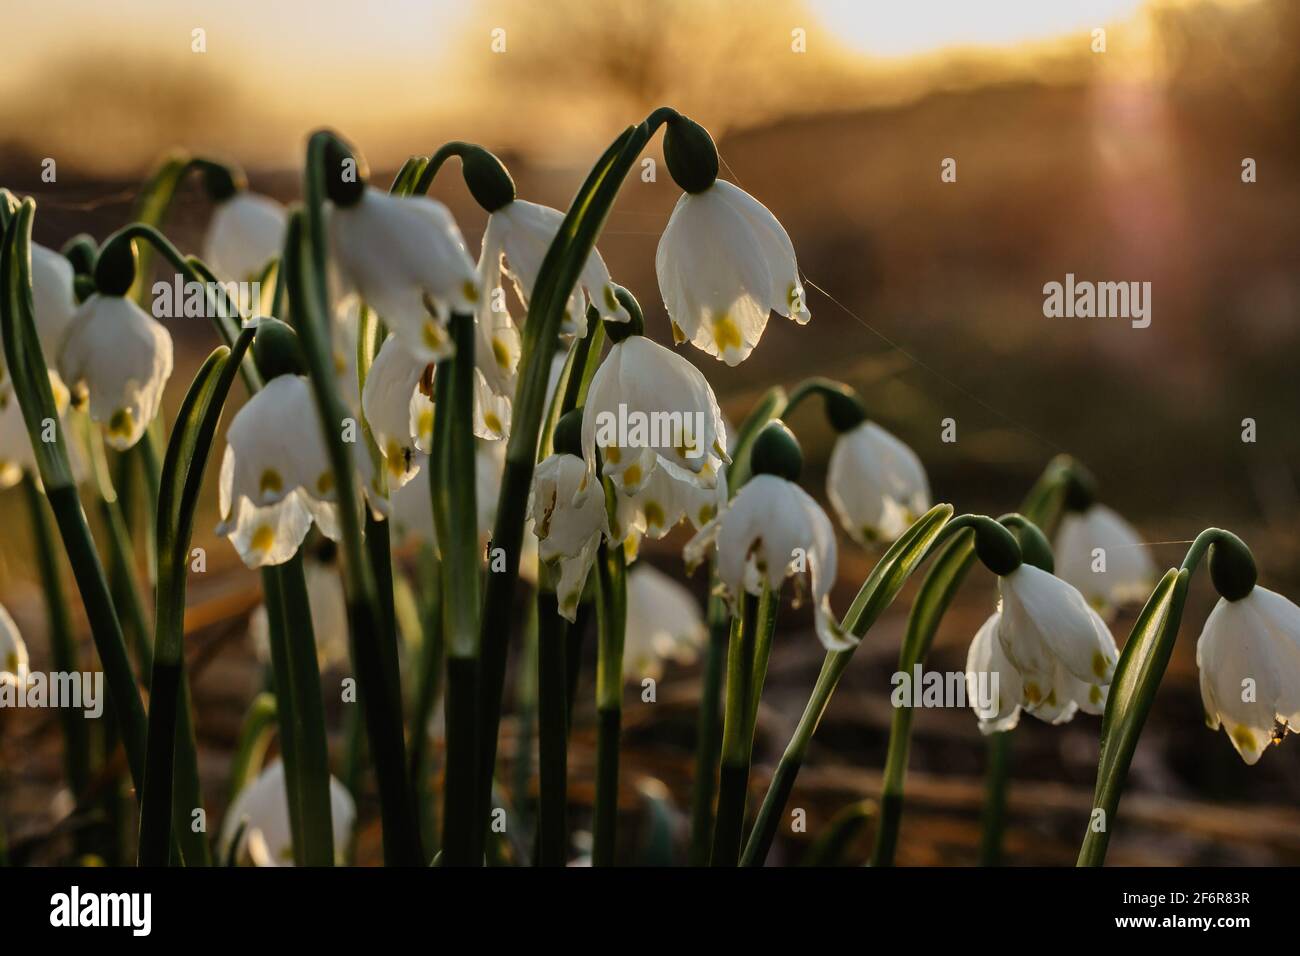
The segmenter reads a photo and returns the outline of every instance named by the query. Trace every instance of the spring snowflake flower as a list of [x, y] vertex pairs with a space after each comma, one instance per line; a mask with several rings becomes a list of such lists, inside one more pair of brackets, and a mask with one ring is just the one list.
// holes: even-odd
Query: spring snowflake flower
[[[312, 560], [304, 562], [304, 574], [319, 665], [323, 669], [347, 664], [350, 659], [347, 604], [342, 580], [337, 567]], [[266, 607], [260, 604], [250, 615], [248, 629], [257, 658], [265, 664], [271, 661], [268, 617]]]
[[[219, 842], [221, 857], [241, 859], [246, 855], [256, 866], [293, 866], [293, 850], [286, 777], [282, 761], [276, 760], [264, 769], [260, 775], [237, 794], [225, 817]], [[331, 776], [329, 782], [333, 840], [336, 862], [343, 863], [356, 818], [356, 809], [353, 799], [341, 782]], [[238, 844], [233, 844], [242, 824], [244, 828]]]
[[387, 464], [387, 475], [390, 489], [402, 488], [418, 471], [417, 452], [429, 453], [431, 445], [434, 410], [432, 395], [433, 368], [430, 363], [413, 355], [396, 336], [390, 335], [380, 348], [368, 373], [362, 395], [362, 407], [379, 449]]
[[929, 483], [921, 460], [908, 446], [874, 422], [864, 420], [861, 424], [840, 434], [830, 456], [827, 481], [827, 497], [847, 533], [860, 544], [887, 543], [894, 541], [931, 505]]
[[[428, 480], [413, 481], [390, 493], [390, 518], [393, 529], [393, 546], [412, 544], [427, 544], [438, 554], [437, 536], [432, 513], [432, 494]], [[505, 443], [484, 441], [477, 444], [475, 454], [477, 522], [480, 546], [485, 546], [491, 534], [501, 482], [505, 452]], [[420, 454], [415, 465], [422, 471], [428, 464], [427, 455]]]
[[4, 607], [0, 604], [0, 685], [9, 684], [13, 686], [22, 686], [26, 684], [29, 666], [27, 649], [15, 623]]
[[476, 271], [459, 230], [446, 206], [426, 197], [398, 197], [366, 186], [355, 201], [334, 207], [328, 220], [333, 253], [343, 277], [380, 316], [414, 356], [428, 363], [450, 355], [454, 349], [445, 326], [451, 312], [472, 313], [481, 296]]
[[628, 560], [634, 560], [643, 536], [661, 539], [682, 521], [687, 520], [698, 530], [710, 521], [727, 499], [725, 472], [719, 472], [715, 488], [704, 488], [694, 481], [682, 478], [676, 470], [655, 466], [645, 481], [633, 493], [617, 494], [611, 532], [612, 540], [623, 542]]
[[656, 258], [656, 274], [676, 342], [686, 341], [733, 366], [745, 360], [759, 341], [772, 310], [805, 325], [810, 319], [792, 243], [783, 227], [763, 204], [732, 183], [716, 180], [703, 191], [684, 193], [675, 207], [659, 243]]
[[627, 578], [627, 608], [624, 653], [624, 675], [626, 679], [637, 680], [647, 677], [658, 679], [662, 672], [662, 662], [669, 659], [682, 664], [690, 664], [707, 638], [708, 630], [698, 603], [693, 594], [680, 583], [653, 567], [642, 563], [629, 570]]
[[1300, 607], [1276, 593], [1255, 585], [1241, 600], [1220, 599], [1207, 619], [1197, 644], [1196, 654], [1202, 699], [1208, 726], [1216, 730], [1222, 725], [1235, 749], [1249, 766], [1257, 762], [1268, 743], [1279, 743], [1291, 727], [1300, 721]]
[[31, 249], [31, 270], [35, 326], [48, 365], [52, 366], [61, 352], [67, 331], [77, 310], [77, 304], [74, 289], [74, 269], [68, 259], [61, 254], [33, 242]]
[[[18, 397], [7, 383], [0, 383], [0, 491], [13, 487], [21, 481], [24, 474], [38, 475], [38, 464]], [[69, 393], [56, 372], [50, 371], [48, 376], [57, 411], [61, 419], [69, 404]], [[79, 472], [82, 460], [74, 444], [69, 450], [74, 476]]]
[[1156, 584], [1156, 569], [1137, 531], [1117, 513], [1103, 505], [1093, 504], [1081, 512], [1067, 511], [1062, 520], [1054, 551], [1057, 557], [1056, 574], [1079, 590], [1092, 606], [1105, 615], [1113, 614], [1116, 607], [1129, 601], [1142, 601]]
[[[268, 263], [281, 255], [287, 218], [285, 208], [275, 200], [241, 189], [218, 202], [208, 227], [203, 246], [205, 260], [216, 275], [242, 282], [260, 277]], [[248, 304], [240, 303], [246, 309]]]
[[575, 619], [577, 606], [588, 574], [595, 560], [602, 537], [609, 535], [605, 495], [601, 482], [590, 473], [581, 457], [557, 452], [536, 465], [529, 510], [538, 544], [539, 559], [547, 564], [558, 565], [559, 574], [555, 588], [559, 613], [572, 623]]
[[598, 368], [590, 384], [582, 420], [582, 449], [591, 471], [595, 470], [597, 448], [603, 459], [602, 472], [621, 493], [634, 493], [658, 465], [705, 488], [715, 487], [720, 466], [728, 462], [726, 429], [713, 390], [699, 370], [678, 354], [640, 335], [633, 334], [615, 343]]
[[683, 551], [688, 568], [696, 567], [707, 557], [710, 547], [716, 547], [718, 576], [724, 593], [733, 606], [741, 593], [761, 594], [763, 583], [777, 591], [787, 577], [795, 577], [797, 600], [804, 572], [809, 576], [813, 601], [816, 632], [829, 650], [843, 650], [857, 645], [859, 639], [841, 630], [830, 607], [829, 593], [836, 576], [837, 550], [833, 527], [822, 508], [794, 482], [773, 474], [756, 474], [740, 489], [728, 505], [695, 535]]
[[[1061, 722], [1071, 718], [1076, 708], [1092, 714], [1102, 714], [1119, 652], [1106, 624], [1074, 587], [1052, 574], [1026, 562], [999, 579], [1000, 605], [984, 627], [991, 627], [1007, 663], [1017, 676], [1009, 678], [1003, 670], [1004, 701], [1018, 676], [1022, 692], [1020, 704], [1030, 713], [1049, 722]], [[987, 656], [972, 649], [971, 657], [995, 659], [991, 651]], [[980, 668], [972, 668], [968, 659], [968, 674]]]
[[334, 477], [319, 426], [310, 386], [305, 378], [295, 375], [281, 375], [271, 380], [238, 411], [229, 428], [219, 481], [219, 502], [222, 519], [216, 532], [229, 538], [249, 568], [282, 564], [295, 554], [315, 519], [325, 536], [338, 538]]
[[135, 446], [157, 413], [164, 389], [173, 369], [173, 350], [171, 337], [164, 327], [126, 297], [94, 293], [79, 307], [68, 328], [58, 367], [65, 382], [73, 387], [84, 386], [92, 419], [106, 424], [105, 437], [112, 448], [122, 450]]

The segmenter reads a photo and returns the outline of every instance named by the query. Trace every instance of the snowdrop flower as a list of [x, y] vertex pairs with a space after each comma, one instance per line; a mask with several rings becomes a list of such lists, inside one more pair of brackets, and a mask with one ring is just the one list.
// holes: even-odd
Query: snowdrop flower
[[[7, 383], [0, 383], [0, 491], [7, 490], [20, 482], [25, 473], [38, 477], [38, 464], [18, 397]], [[56, 372], [50, 371], [48, 375], [57, 413], [62, 417], [69, 405], [69, 392]], [[74, 476], [80, 471], [81, 459], [75, 444], [69, 447]]]
[[[334, 205], [328, 220], [333, 255], [343, 277], [380, 316], [414, 356], [429, 363], [452, 354], [453, 346], [445, 326], [451, 312], [472, 313], [481, 296], [476, 271], [460, 232], [446, 206], [424, 196], [394, 196], [366, 185], [359, 178], [344, 182], [340, 171], [326, 176], [327, 192]], [[340, 169], [344, 154], [336, 149], [328, 162]]]
[[669, 122], [665, 138], [665, 156], [671, 174], [685, 192], [674, 208], [658, 246], [655, 263], [658, 282], [676, 342], [686, 341], [733, 366], [745, 360], [759, 341], [772, 310], [805, 325], [810, 318], [792, 244], [784, 228], [764, 205], [736, 185], [717, 179], [718, 157], [708, 131], [681, 116]]
[[[1018, 725], [1020, 717], [1023, 689], [1019, 674], [1003, 652], [996, 632], [1002, 616], [999, 609], [979, 629], [969, 648], [965, 671], [967, 696], [976, 712], [981, 733], [986, 735], [1012, 729]], [[981, 702], [989, 706], [986, 711], [981, 711]], [[992, 698], [995, 688], [997, 696]], [[984, 695], [991, 695], [986, 701]]]
[[[286, 778], [283, 763], [278, 759], [264, 769], [258, 778], [241, 790], [232, 803], [224, 820], [219, 845], [222, 858], [242, 858], [246, 853], [256, 866], [293, 866], [293, 851]], [[347, 789], [331, 775], [329, 782], [333, 841], [336, 862], [343, 863], [356, 818], [355, 804]], [[245, 826], [237, 846], [233, 844], [241, 825]]]
[[379, 349], [369, 371], [362, 393], [362, 407], [381, 454], [386, 462], [390, 490], [402, 487], [418, 472], [417, 451], [430, 452], [434, 411], [432, 396], [433, 366], [412, 354], [395, 335], [390, 335]]
[[27, 649], [15, 623], [4, 607], [0, 604], [0, 684], [10, 684], [14, 686], [25, 686], [27, 679], [29, 666]]
[[[347, 605], [344, 588], [338, 569], [332, 565], [313, 560], [304, 561], [304, 574], [319, 665], [322, 670], [333, 666], [346, 665], [350, 658]], [[249, 620], [249, 634], [257, 657], [264, 665], [271, 662], [267, 609], [261, 604], [252, 613]]]
[[1090, 504], [1083, 510], [1066, 510], [1056, 539], [1057, 574], [1078, 589], [1093, 607], [1107, 615], [1112, 614], [1117, 606], [1126, 602], [1145, 599], [1156, 583], [1156, 569], [1137, 531], [1116, 512], [1100, 504]]
[[662, 661], [668, 659], [687, 665], [695, 659], [698, 648], [706, 641], [708, 630], [698, 603], [690, 591], [677, 581], [653, 567], [639, 563], [628, 572], [626, 628], [624, 652], [624, 677], [635, 681], [647, 677], [658, 678], [662, 672]]
[[325, 536], [336, 539], [338, 534], [333, 473], [319, 427], [310, 385], [302, 375], [283, 374], [273, 378], [242, 407], [230, 424], [219, 480], [219, 501], [221, 520], [216, 533], [229, 537], [248, 568], [282, 564], [295, 554], [315, 519]]
[[909, 447], [879, 425], [865, 419], [850, 429], [841, 431], [830, 456], [827, 481], [828, 498], [842, 525], [853, 539], [862, 545], [894, 542], [931, 504], [929, 484], [922, 462]]
[[595, 560], [602, 537], [608, 534], [606, 500], [602, 484], [589, 470], [581, 457], [561, 451], [546, 458], [536, 466], [528, 511], [538, 543], [539, 559], [549, 565], [558, 566], [558, 579], [555, 586], [559, 613], [572, 623], [575, 619], [577, 606], [588, 574]]
[[[31, 272], [35, 326], [48, 366], [53, 368], [61, 351], [69, 327], [77, 310], [77, 304], [74, 289], [75, 269], [65, 256], [34, 242], [31, 247]], [[0, 383], [4, 376], [4, 357], [0, 353]]]
[[795, 483], [802, 466], [802, 456], [793, 435], [780, 422], [772, 422], [756, 438], [751, 456], [754, 474], [729, 503], [688, 542], [683, 553], [689, 570], [696, 568], [715, 547], [718, 575], [723, 592], [733, 607], [741, 593], [761, 595], [764, 584], [778, 592], [787, 577], [795, 577], [797, 601], [801, 595], [802, 575], [806, 572], [810, 581], [817, 635], [829, 650], [842, 650], [855, 646], [860, 639], [841, 631], [830, 606], [829, 593], [836, 577], [837, 549], [833, 527], [821, 507]]
[[590, 382], [582, 422], [582, 452], [594, 475], [598, 448], [603, 461], [602, 472], [621, 493], [634, 494], [657, 465], [704, 488], [714, 488], [721, 465], [728, 462], [726, 429], [713, 390], [699, 370], [678, 354], [637, 333], [638, 321], [606, 327], [614, 343]]
[[1196, 656], [1202, 699], [1208, 726], [1214, 731], [1223, 726], [1234, 748], [1248, 765], [1254, 765], [1270, 742], [1279, 744], [1289, 729], [1300, 722], [1300, 607], [1283, 596], [1258, 586], [1251, 586], [1245, 595], [1234, 599], [1222, 596], [1209, 616], [1198, 640]]
[[1073, 714], [1073, 705], [1087, 713], [1102, 714], [1119, 653], [1106, 624], [1074, 587], [1042, 568], [1023, 562], [1017, 568], [999, 577], [1000, 608], [990, 621], [1004, 657], [1018, 675], [1022, 690], [1022, 704], [1029, 712], [1054, 723], [1069, 719]]
[[[209, 193], [217, 203], [204, 240], [204, 258], [216, 275], [241, 282], [260, 277], [268, 264], [281, 255], [287, 218], [285, 208], [274, 200], [235, 186], [227, 173], [228, 193], [223, 187], [214, 192], [210, 184]], [[241, 309], [249, 309], [249, 304], [241, 303]]]
[[[490, 291], [498, 288], [503, 275], [510, 280], [521, 303], [528, 306], [544, 258], [564, 219], [564, 213], [553, 208], [517, 199], [491, 211], [483, 239], [480, 272], [483, 288]], [[630, 321], [629, 312], [617, 299], [608, 269], [598, 251], [594, 247], [579, 275], [577, 284], [567, 303], [561, 334], [585, 337], [587, 325], [586, 315], [588, 302], [595, 307], [602, 319], [619, 322]]]
[[107, 443], [118, 451], [135, 446], [158, 411], [164, 389], [173, 369], [173, 345], [167, 329], [126, 297], [124, 288], [121, 295], [103, 291], [90, 296], [78, 309], [68, 328], [58, 367], [63, 378], [71, 387], [84, 386], [92, 420], [104, 423]]
[[655, 466], [645, 481], [633, 493], [616, 495], [611, 539], [623, 542], [628, 560], [634, 560], [642, 537], [647, 535], [660, 540], [683, 520], [688, 520], [697, 530], [710, 521], [727, 499], [726, 474], [720, 472], [715, 488], [702, 488], [693, 481], [685, 479], [669, 468]]

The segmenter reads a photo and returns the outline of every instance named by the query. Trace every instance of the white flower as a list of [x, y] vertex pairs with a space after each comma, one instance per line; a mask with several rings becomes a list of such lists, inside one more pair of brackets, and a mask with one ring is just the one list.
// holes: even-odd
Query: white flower
[[[348, 610], [342, 580], [336, 567], [315, 561], [304, 561], [304, 575], [320, 669], [347, 664], [349, 657]], [[252, 611], [249, 621], [249, 633], [257, 658], [265, 664], [271, 661], [268, 613], [263, 604]]]
[[4, 607], [0, 604], [0, 685], [5, 684], [16, 686], [24, 686], [27, 680], [29, 663], [27, 649], [15, 623]]
[[928, 480], [920, 459], [908, 446], [874, 422], [864, 421], [856, 427], [839, 435], [830, 456], [827, 481], [828, 498], [842, 525], [852, 538], [862, 544], [894, 541], [922, 514], [929, 509], [931, 502]]
[[106, 438], [111, 447], [120, 451], [135, 446], [157, 413], [165, 386], [173, 370], [172, 340], [166, 329], [126, 297], [95, 294], [89, 297], [78, 310], [67, 333], [59, 367], [64, 381], [73, 386], [84, 384], [89, 397], [90, 416], [96, 421], [106, 423]]
[[[38, 464], [18, 397], [9, 384], [0, 383], [0, 491], [13, 487], [21, 481], [24, 473], [38, 476]], [[69, 393], [56, 372], [50, 371], [48, 376], [57, 412], [61, 418], [69, 405]], [[81, 459], [74, 444], [70, 448], [70, 457], [74, 475], [79, 471]]]
[[[1019, 674], [1003, 652], [996, 633], [1001, 617], [1000, 609], [989, 617], [978, 631], [969, 648], [965, 672], [967, 697], [979, 720], [979, 730], [985, 735], [1012, 729], [1019, 723], [1023, 690]], [[995, 688], [997, 696], [992, 698]], [[981, 711], [983, 705], [987, 710]]]
[[[226, 814], [219, 842], [221, 858], [242, 858], [246, 852], [256, 866], [293, 866], [293, 849], [286, 778], [282, 761], [276, 760], [265, 768], [257, 778], [238, 793]], [[355, 802], [343, 785], [331, 775], [329, 783], [333, 844], [336, 862], [343, 863], [356, 818]], [[237, 846], [232, 846], [242, 823], [245, 827]]]
[[1118, 655], [1115, 642], [1105, 623], [1075, 588], [1052, 574], [1027, 563], [999, 579], [1000, 607], [995, 630], [1001, 649], [1023, 683], [1023, 707], [1043, 719], [1056, 722], [1072, 717], [1071, 703], [1088, 713], [1102, 713]]
[[[493, 212], [489, 217], [483, 240], [480, 266], [484, 289], [489, 292], [498, 286], [502, 273], [510, 279], [521, 302], [528, 307], [545, 255], [564, 220], [564, 213], [550, 207], [516, 199]], [[561, 334], [583, 337], [586, 333], [586, 303], [594, 305], [603, 319], [621, 322], [631, 321], [628, 312], [617, 300], [608, 269], [598, 251], [593, 248], [578, 278], [578, 282], [567, 303]]]
[[362, 406], [376, 443], [387, 464], [389, 489], [401, 488], [418, 472], [417, 451], [429, 452], [433, 427], [432, 374], [430, 363], [413, 355], [394, 335], [390, 335], [379, 349], [368, 373], [362, 395]]
[[287, 216], [283, 206], [270, 198], [240, 189], [216, 206], [204, 240], [204, 259], [216, 275], [241, 282], [260, 277], [267, 264], [281, 255]]
[[830, 651], [854, 647], [860, 639], [840, 630], [830, 607], [829, 592], [836, 578], [837, 551], [833, 527], [822, 508], [796, 484], [772, 474], [757, 474], [742, 487], [726, 508], [695, 535], [683, 551], [688, 567], [692, 569], [706, 558], [709, 547], [716, 544], [718, 574], [724, 593], [734, 606], [740, 593], [761, 594], [763, 582], [777, 592], [786, 577], [795, 576], [797, 600], [804, 571], [809, 574], [817, 635]]
[[591, 475], [582, 459], [574, 455], [554, 454], [539, 463], [535, 470], [529, 509], [541, 561], [559, 566], [559, 577], [555, 587], [560, 614], [571, 622], [575, 620], [577, 605], [589, 571], [594, 563], [602, 537], [608, 534], [606, 503], [602, 484]]
[[694, 595], [680, 583], [653, 567], [642, 563], [629, 570], [627, 578], [627, 608], [623, 668], [625, 679], [637, 680], [647, 677], [658, 678], [662, 671], [661, 662], [667, 658], [686, 665], [693, 661], [699, 647], [706, 641], [708, 629]]
[[[390, 517], [393, 527], [392, 542], [394, 546], [411, 543], [427, 543], [438, 553], [438, 543], [432, 512], [432, 493], [428, 480], [410, 482], [390, 494]], [[494, 522], [504, 462], [505, 443], [484, 441], [477, 444], [475, 455], [477, 521], [480, 545], [486, 545]], [[422, 454], [417, 459], [417, 469], [421, 470], [428, 466], [428, 457]]]
[[1234, 602], [1221, 598], [1207, 619], [1197, 644], [1196, 656], [1207, 723], [1212, 730], [1223, 726], [1236, 750], [1247, 764], [1254, 765], [1270, 742], [1280, 742], [1286, 730], [1300, 721], [1300, 607], [1278, 594], [1256, 585], [1243, 599]]
[[[33, 242], [31, 249], [31, 273], [35, 324], [47, 365], [53, 368], [62, 349], [67, 330], [77, 310], [74, 288], [75, 271], [67, 258], [61, 254]], [[0, 355], [0, 367], [4, 356]]]
[[683, 194], [675, 207], [659, 243], [656, 258], [658, 282], [677, 342], [689, 340], [697, 347], [733, 366], [745, 360], [759, 340], [772, 310], [804, 324], [810, 320], [793, 248], [786, 231], [767, 208], [736, 185], [720, 180], [701, 192]]
[[229, 537], [249, 568], [281, 564], [295, 554], [315, 519], [326, 537], [338, 537], [335, 482], [318, 421], [310, 386], [302, 376], [282, 375], [271, 380], [242, 407], [230, 424], [219, 480], [219, 502], [222, 519], [216, 533]]
[[1104, 614], [1112, 613], [1116, 606], [1129, 601], [1145, 599], [1156, 584], [1156, 569], [1137, 531], [1119, 515], [1105, 506], [1094, 504], [1082, 513], [1068, 512], [1063, 517], [1054, 548], [1057, 575], [1077, 588], [1093, 606]]
[[616, 495], [615, 512], [611, 534], [612, 540], [623, 542], [629, 560], [634, 560], [642, 537], [647, 535], [660, 540], [682, 520], [689, 520], [697, 530], [709, 522], [727, 499], [725, 472], [720, 472], [714, 488], [702, 488], [696, 482], [682, 478], [677, 471], [657, 466], [633, 493]]
[[396, 197], [367, 186], [355, 204], [334, 207], [328, 221], [334, 257], [344, 278], [379, 315], [413, 355], [429, 363], [450, 355], [454, 349], [445, 327], [450, 311], [472, 313], [480, 297], [476, 272], [459, 230], [446, 207], [427, 197]]
[[594, 375], [589, 388], [582, 421], [582, 454], [594, 472], [597, 447], [603, 456], [603, 473], [620, 492], [633, 493], [650, 475], [657, 463], [704, 487], [714, 488], [721, 463], [728, 462], [726, 429], [713, 390], [698, 369], [680, 355], [640, 335], [632, 335], [612, 347]]

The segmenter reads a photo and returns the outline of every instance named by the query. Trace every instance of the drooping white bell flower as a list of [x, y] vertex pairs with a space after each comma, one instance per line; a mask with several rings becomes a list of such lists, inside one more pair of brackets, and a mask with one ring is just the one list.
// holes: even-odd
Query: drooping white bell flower
[[[224, 819], [219, 843], [220, 857], [240, 859], [246, 856], [257, 866], [293, 866], [294, 860], [286, 776], [282, 761], [277, 759], [266, 767], [259, 776], [237, 794]], [[344, 862], [356, 818], [355, 802], [342, 783], [331, 775], [329, 785], [333, 844], [336, 863]], [[233, 842], [244, 826], [238, 845]]]
[[10, 684], [19, 688], [26, 685], [29, 668], [28, 654], [25, 644], [15, 623], [4, 607], [0, 604], [0, 684]]
[[601, 363], [590, 383], [582, 420], [582, 450], [591, 470], [595, 470], [597, 448], [603, 461], [603, 473], [621, 493], [634, 493], [658, 465], [709, 489], [715, 486], [720, 465], [728, 462], [726, 428], [713, 390], [700, 371], [683, 357], [641, 335], [633, 334], [615, 343]]
[[980, 732], [986, 735], [1012, 729], [1019, 723], [1023, 693], [1023, 688], [1019, 673], [1005, 656], [996, 634], [1001, 616], [1000, 610], [989, 617], [977, 632], [968, 651], [965, 673], [968, 701], [977, 714]]
[[1241, 600], [1220, 599], [1207, 619], [1198, 641], [1196, 654], [1202, 699], [1208, 726], [1216, 731], [1222, 725], [1235, 749], [1249, 766], [1255, 764], [1270, 742], [1279, 743], [1286, 732], [1300, 722], [1300, 607], [1277, 593], [1255, 585]]
[[836, 576], [837, 549], [833, 527], [822, 508], [795, 483], [773, 474], [756, 474], [741, 488], [727, 506], [692, 538], [685, 547], [684, 559], [691, 570], [705, 560], [711, 546], [716, 546], [718, 575], [725, 595], [734, 607], [740, 593], [761, 594], [764, 582], [775, 592], [787, 577], [795, 577], [797, 599], [804, 572], [808, 575], [813, 602], [816, 631], [826, 648], [839, 651], [855, 646], [860, 639], [841, 630], [830, 607], [829, 593]]
[[[390, 492], [390, 519], [392, 523], [392, 542], [395, 547], [410, 544], [427, 544], [438, 554], [437, 536], [432, 511], [432, 493], [428, 481], [422, 477]], [[486, 545], [492, 530], [501, 483], [506, 444], [499, 442], [483, 441], [476, 444], [475, 456], [477, 521], [480, 547]], [[427, 474], [428, 456], [420, 453], [416, 463], [421, 475]]]
[[[54, 367], [61, 352], [68, 328], [77, 310], [74, 286], [75, 273], [72, 265], [64, 255], [33, 242], [31, 246], [31, 273], [35, 326], [48, 367]], [[3, 355], [0, 353], [0, 373], [3, 372]]]
[[[241, 189], [216, 204], [204, 241], [204, 258], [217, 276], [241, 282], [260, 277], [267, 264], [281, 255], [287, 219], [286, 209], [273, 199]], [[240, 303], [242, 308], [247, 309], [247, 304]]]
[[611, 533], [612, 540], [623, 542], [628, 561], [635, 560], [641, 538], [647, 536], [660, 540], [683, 520], [688, 520], [697, 530], [710, 521], [727, 499], [725, 472], [720, 472], [714, 488], [704, 488], [694, 481], [682, 477], [678, 470], [655, 466], [646, 480], [634, 492], [617, 494], [615, 501], [615, 511]]
[[1138, 532], [1116, 512], [1102, 505], [1092, 504], [1083, 512], [1067, 511], [1062, 520], [1055, 547], [1057, 575], [1077, 588], [1094, 608], [1107, 615], [1112, 614], [1117, 606], [1129, 601], [1142, 601], [1151, 591], [1157, 579], [1156, 569]]
[[[508, 277], [525, 308], [529, 304], [544, 258], [564, 219], [564, 213], [550, 207], [516, 199], [490, 213], [482, 244], [484, 288], [490, 290], [498, 286], [502, 275]], [[617, 299], [608, 269], [598, 251], [593, 248], [579, 276], [577, 285], [567, 303], [560, 334], [582, 337], [587, 333], [586, 308], [588, 303], [595, 306], [602, 319], [620, 322], [630, 321], [630, 314]]]
[[698, 649], [707, 639], [708, 629], [696, 598], [689, 590], [677, 581], [648, 564], [640, 563], [629, 570], [627, 578], [627, 609], [623, 665], [624, 679], [660, 678], [663, 660], [672, 660], [681, 664], [689, 664], [695, 659]]
[[[18, 397], [8, 383], [0, 383], [0, 491], [13, 487], [21, 481], [25, 472], [38, 477], [38, 464]], [[48, 375], [56, 409], [61, 419], [69, 404], [69, 392], [56, 372], [51, 370]], [[82, 461], [74, 443], [69, 449], [74, 476], [78, 475]]]
[[415, 357], [430, 363], [453, 353], [453, 346], [445, 325], [451, 312], [472, 313], [480, 298], [476, 271], [460, 232], [446, 206], [426, 197], [393, 196], [368, 186], [363, 189], [358, 200], [348, 205], [334, 206], [328, 219], [333, 254], [343, 277], [379, 315]]
[[413, 355], [395, 335], [390, 335], [379, 349], [368, 373], [362, 395], [362, 407], [381, 454], [385, 459], [390, 490], [402, 487], [418, 473], [417, 452], [430, 450], [434, 411], [432, 396], [432, 370], [430, 363]]
[[743, 361], [757, 345], [772, 310], [805, 325], [810, 319], [793, 247], [784, 228], [763, 204], [735, 185], [719, 180], [700, 192], [686, 193], [677, 202], [657, 248], [656, 269], [659, 285], [677, 342], [686, 341], [733, 366]]
[[1052, 574], [1026, 562], [999, 579], [1000, 606], [996, 634], [1005, 656], [1021, 677], [1024, 708], [1045, 719], [1058, 719], [1071, 701], [1087, 713], [1102, 713], [1118, 656], [1114, 639], [1104, 621], [1074, 587]]
[[[349, 660], [348, 612], [344, 587], [338, 568], [312, 560], [304, 562], [304, 575], [319, 666], [322, 670], [330, 667], [346, 665]], [[265, 605], [259, 605], [250, 615], [248, 629], [256, 656], [264, 664], [271, 663], [269, 624]]]
[[555, 588], [559, 613], [571, 622], [575, 620], [577, 606], [588, 574], [595, 560], [602, 537], [609, 533], [604, 490], [600, 481], [590, 474], [584, 460], [574, 455], [559, 453], [545, 458], [535, 469], [529, 507], [540, 560], [548, 564], [558, 565], [559, 573]]
[[830, 456], [827, 479], [827, 496], [843, 527], [854, 540], [863, 545], [894, 542], [931, 504], [929, 484], [924, 467], [915, 452], [892, 434], [873, 422], [864, 420], [860, 425], [839, 435]]
[[164, 327], [127, 297], [94, 293], [79, 307], [68, 329], [59, 365], [63, 380], [72, 387], [85, 385], [92, 419], [105, 424], [106, 441], [117, 451], [135, 446], [158, 411], [164, 389], [173, 369], [173, 350], [171, 337]]
[[297, 552], [314, 519], [327, 537], [338, 539], [335, 481], [319, 426], [310, 385], [304, 377], [282, 374], [269, 382], [236, 413], [227, 432], [227, 445], [222, 462], [218, 487], [221, 522], [216, 532], [229, 538], [249, 568], [282, 564]]

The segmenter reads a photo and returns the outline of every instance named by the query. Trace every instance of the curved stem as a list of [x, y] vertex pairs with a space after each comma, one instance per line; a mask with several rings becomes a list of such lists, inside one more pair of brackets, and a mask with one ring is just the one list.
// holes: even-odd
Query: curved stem
[[625, 556], [623, 546], [601, 543], [597, 559], [598, 651], [596, 700], [598, 721], [597, 732], [596, 784], [593, 832], [592, 862], [594, 866], [611, 866], [615, 862], [619, 783], [619, 742], [621, 725], [624, 645], [627, 603]]

